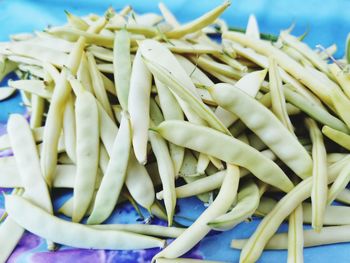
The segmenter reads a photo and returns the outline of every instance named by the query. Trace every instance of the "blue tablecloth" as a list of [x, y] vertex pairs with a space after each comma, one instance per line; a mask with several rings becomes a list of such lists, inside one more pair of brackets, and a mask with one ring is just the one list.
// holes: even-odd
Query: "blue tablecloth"
[[[239, 27], [245, 27], [247, 19], [250, 13], [254, 13], [257, 17], [262, 32], [278, 34], [279, 30], [289, 27], [292, 23], [296, 23], [294, 33], [298, 35], [309, 29], [309, 33], [305, 40], [312, 46], [319, 44], [327, 46], [335, 42], [339, 48], [336, 56], [342, 56], [350, 19], [348, 12], [350, 8], [350, 1], [344, 0], [335, 0], [327, 2], [314, 0], [303, 1], [299, 0], [278, 1], [268, 0], [234, 0], [231, 6], [222, 17], [232, 26]], [[47, 0], [36, 1], [32, 0], [1, 0], [0, 5], [1, 10], [0, 23], [0, 40], [6, 40], [10, 34], [44, 29], [47, 25], [59, 25], [65, 21], [64, 9], [78, 15], [84, 15], [92, 12], [101, 14], [110, 6], [120, 9], [127, 4], [131, 4], [137, 12], [158, 12], [157, 5], [158, 1], [151, 0], [145, 1], [126, 1], [122, 0], [114, 1], [85, 1], [81, 0], [71, 1], [65, 0], [61, 1]], [[27, 232], [10, 258], [9, 262], [111, 262], [149, 262], [152, 257], [158, 250], [122, 251], [109, 251], [81, 250], [65, 247], [56, 252], [47, 252], [43, 240]], [[239, 256], [239, 251], [228, 248], [233, 238], [239, 238], [250, 237], [259, 222], [257, 218], [251, 222], [242, 223], [234, 229], [224, 233], [212, 232], [187, 254], [188, 257], [238, 262]], [[341, 244], [322, 247], [304, 249], [305, 262], [340, 262], [350, 262], [350, 244]], [[175, 1], [165, 0], [164, 2], [176, 15], [180, 21], [185, 22], [198, 16], [222, 2], [221, 0], [203, 1], [196, 0], [190, 1], [179, 0]], [[179, 209], [176, 219], [180, 222], [187, 225], [205, 209], [202, 203], [195, 198], [179, 199]], [[0, 103], [0, 133], [5, 133], [5, 125], [9, 112], [19, 112], [25, 114], [24, 108], [20, 106], [20, 97], [18, 94], [8, 100]], [[108, 222], [123, 223], [138, 222], [139, 218], [135, 211], [130, 205], [127, 204], [117, 209]], [[266, 251], [258, 262], [277, 263], [286, 261], [286, 251]], [[55, 204], [56, 208], [67, 198], [68, 192], [58, 192]], [[0, 194], [0, 215], [3, 211], [3, 199]], [[278, 231], [286, 231], [287, 227], [284, 223]], [[165, 223], [158, 220], [156, 223], [160, 224]]]

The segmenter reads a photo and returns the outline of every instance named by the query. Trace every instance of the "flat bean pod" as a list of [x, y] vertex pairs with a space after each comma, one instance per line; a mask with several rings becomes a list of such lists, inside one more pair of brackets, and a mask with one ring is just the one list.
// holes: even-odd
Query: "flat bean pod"
[[[182, 111], [178, 103], [175, 98], [167, 87], [162, 83], [155, 78], [155, 82], [157, 89], [159, 98], [160, 106], [162, 110], [165, 120], [173, 120], [171, 119], [179, 120], [183, 120], [184, 116]], [[169, 144], [169, 148], [170, 154], [174, 164], [175, 176], [178, 176], [178, 174], [182, 165], [184, 157], [184, 153], [185, 151], [183, 147], [180, 147], [174, 144]]]
[[157, 160], [159, 173], [162, 183], [164, 195], [164, 202], [168, 217], [168, 226], [172, 225], [173, 217], [176, 204], [175, 181], [175, 172], [172, 160], [171, 159], [168, 147], [165, 140], [157, 133], [153, 131], [149, 131], [149, 138], [152, 148]]
[[317, 125], [315, 121], [311, 119], [306, 119], [305, 122], [310, 131], [310, 136], [313, 144], [312, 148], [313, 166], [313, 170], [312, 175], [313, 179], [313, 183], [311, 195], [311, 198], [313, 206], [313, 221], [312, 225], [315, 230], [318, 231], [322, 228], [322, 221], [324, 217], [323, 215], [326, 207], [327, 199], [327, 191], [328, 193], [327, 180], [328, 176], [327, 171], [327, 157], [322, 134]]
[[326, 110], [318, 105], [318, 104], [311, 101], [294, 91], [287, 86], [284, 86], [284, 93], [287, 101], [294, 105], [311, 117], [319, 122], [332, 128], [349, 134], [349, 128], [340, 120], [326, 111]]
[[180, 38], [188, 34], [193, 33], [200, 30], [215, 21], [226, 8], [230, 6], [230, 1], [225, 1], [223, 4], [217, 7], [204, 15], [189, 23], [184, 25], [181, 25], [171, 31], [165, 33], [165, 35], [169, 38]]
[[218, 84], [209, 90], [213, 97], [218, 103], [222, 107], [238, 116], [253, 132], [257, 134], [264, 143], [301, 178], [305, 178], [311, 175], [312, 161], [309, 155], [298, 141], [279, 121], [271, 112], [254, 99], [234, 86], [229, 87]]
[[8, 83], [11, 88], [27, 91], [28, 92], [33, 93], [43, 98], [47, 99], [51, 99], [52, 95], [51, 91], [47, 89], [44, 82], [39, 80], [17, 80], [15, 81], [9, 81]]
[[[121, 103], [122, 107], [127, 107], [130, 114], [130, 119], [133, 131], [132, 134], [132, 142], [135, 155], [139, 163], [143, 164], [143, 165], [147, 163], [147, 149], [148, 133], [148, 129], [150, 125], [150, 118], [149, 114], [150, 108], [150, 95], [152, 83], [152, 77], [151, 73], [145, 65], [142, 59], [140, 50], [138, 50], [134, 59], [132, 69], [130, 80], [130, 88], [128, 96], [126, 99], [128, 99], [125, 106]], [[118, 69], [122, 68], [119, 65]]]
[[[340, 243], [349, 242], [349, 233], [350, 229], [348, 225], [342, 226], [335, 226], [325, 227], [319, 232], [312, 230], [304, 230], [304, 247], [311, 247], [331, 244], [335, 244]], [[286, 233], [278, 233], [271, 237], [271, 238], [266, 245], [265, 249], [270, 250], [279, 250], [287, 248], [287, 237]], [[233, 240], [231, 244], [232, 248], [241, 249], [246, 242], [245, 238], [240, 240]]]
[[98, 71], [95, 59], [94, 58], [91, 53], [87, 53], [87, 58], [88, 66], [92, 83], [92, 88], [93, 86], [94, 93], [97, 99], [101, 104], [110, 117], [113, 118], [113, 116], [109, 101], [107, 95], [102, 78], [101, 73]]
[[[263, 71], [258, 71], [250, 73], [249, 73], [241, 78], [235, 85], [237, 88], [247, 93], [249, 96], [254, 97], [256, 96], [264, 79], [266, 75], [266, 70], [261, 70]], [[218, 106], [215, 111], [215, 115], [228, 127], [232, 125], [237, 119], [238, 121], [238, 116], [227, 110], [219, 106]], [[229, 87], [229, 84], [220, 84], [223, 85], [228, 85]]]
[[130, 122], [128, 117], [124, 112], [121, 123], [120, 128], [114, 142], [112, 152], [106, 171], [103, 177], [95, 198], [94, 206], [92, 212], [87, 221], [88, 224], [98, 224], [106, 220], [112, 212], [116, 204], [123, 185], [125, 180], [131, 146], [131, 131]]
[[210, 155], [227, 162], [241, 166], [249, 170], [256, 176], [263, 181], [287, 192], [293, 188], [293, 184], [283, 172], [276, 164], [253, 148], [242, 142], [234, 138], [221, 133], [209, 128], [204, 127], [181, 121], [165, 121], [159, 125], [156, 129], [163, 137], [169, 141], [178, 145]]
[[1, 101], [5, 100], [13, 95], [16, 90], [15, 88], [9, 87], [2, 87], [0, 90], [0, 101]]
[[105, 224], [101, 225], [91, 225], [90, 227], [102, 230], [117, 230], [131, 232], [146, 235], [161, 237], [176, 238], [180, 235], [185, 231], [185, 228], [171, 227], [162, 226], [158, 225], [140, 224]]
[[332, 104], [330, 98], [330, 88], [319, 80], [319, 79], [310, 74], [307, 73], [302, 66], [292, 59], [287, 55], [269, 43], [254, 39], [243, 34], [235, 32], [225, 32], [222, 37], [225, 39], [229, 39], [237, 42], [241, 44], [249, 47], [264, 55], [270, 55], [274, 56], [279, 65], [297, 79], [298, 79], [317, 95], [323, 101], [327, 104]]
[[83, 217], [92, 199], [97, 174], [99, 150], [99, 124], [98, 111], [95, 99], [88, 91], [83, 91], [77, 95], [75, 104], [76, 120], [77, 144], [77, 152], [76, 156], [77, 174], [75, 179], [74, 196], [74, 208], [72, 220], [74, 222], [79, 222]]
[[241, 187], [241, 189], [238, 193], [237, 198], [237, 204], [227, 213], [216, 218], [208, 223], [209, 226], [216, 230], [225, 230], [233, 228], [236, 225], [248, 218], [251, 217], [258, 206], [260, 200], [259, 189], [256, 184], [252, 180]]
[[[257, 260], [260, 256], [264, 248], [268, 241], [273, 235], [277, 230], [280, 225], [283, 221], [297, 206], [311, 195], [312, 183], [313, 178], [309, 177], [304, 180], [300, 183], [292, 190], [280, 200], [269, 214], [262, 220], [257, 229], [245, 245], [241, 253], [240, 262], [253, 262]], [[336, 163], [328, 168], [328, 183], [333, 182], [337, 176], [339, 172], [344, 166], [349, 161], [350, 157], [347, 157], [340, 161], [341, 162]]]
[[6, 196], [5, 200], [6, 210], [11, 218], [17, 223], [29, 231], [44, 238], [52, 240], [57, 243], [79, 248], [94, 249], [112, 249], [116, 250], [135, 249], [142, 249], [154, 247], [163, 247], [164, 241], [159, 239], [138, 234], [114, 230], [113, 231], [99, 230], [80, 224], [68, 222], [53, 216], [21, 197], [17, 196]]
[[[123, 109], [126, 110], [128, 109], [128, 100], [130, 85], [131, 68], [130, 45], [130, 38], [129, 33], [125, 30], [121, 30], [115, 34], [113, 54], [113, 67], [114, 79], [117, 91], [119, 101]], [[138, 66], [139, 67], [143, 66], [139, 61]], [[132, 80], [135, 81], [135, 79]]]
[[221, 187], [219, 193], [213, 202], [197, 219], [192, 225], [188, 228], [176, 239], [168, 246], [152, 258], [153, 263], [156, 259], [164, 257], [165, 258], [176, 258], [182, 255], [188, 251], [196, 244], [207, 234], [209, 233], [210, 229], [207, 225], [208, 222], [217, 217], [225, 213], [233, 203], [236, 196], [236, 192], [238, 187], [239, 177], [239, 169], [234, 166], [229, 166], [228, 170], [226, 171], [226, 175]]
[[350, 165], [346, 165], [341, 171], [337, 178], [336, 178], [334, 182], [328, 191], [327, 202], [327, 204], [330, 204], [334, 201], [341, 191], [345, 189], [350, 180]]
[[[197, 180], [175, 188], [176, 197], [179, 198], [184, 198], [212, 191], [216, 189], [220, 188], [226, 173], [226, 170], [222, 170], [214, 174]], [[157, 199], [163, 199], [164, 193], [163, 195], [163, 191], [157, 193]]]
[[76, 132], [75, 121], [74, 104], [73, 97], [74, 96], [70, 95], [66, 103], [63, 115], [63, 131], [65, 146], [67, 154], [72, 161], [75, 162], [76, 160]]
[[190, 92], [182, 86], [177, 81], [173, 76], [168, 70], [155, 62], [147, 60], [145, 60], [146, 63], [151, 72], [162, 82], [168, 86], [172, 91], [174, 93], [178, 96], [193, 108], [193, 109], [199, 116], [210, 124], [210, 126], [219, 130], [224, 130], [228, 132], [225, 133], [229, 133], [226, 128], [217, 118], [211, 110], [205, 106], [203, 102], [196, 97]]
[[32, 94], [31, 97], [31, 102], [32, 106], [30, 118], [30, 127], [33, 128], [41, 127], [42, 125], [44, 109], [45, 104], [45, 100], [42, 98], [36, 95]]

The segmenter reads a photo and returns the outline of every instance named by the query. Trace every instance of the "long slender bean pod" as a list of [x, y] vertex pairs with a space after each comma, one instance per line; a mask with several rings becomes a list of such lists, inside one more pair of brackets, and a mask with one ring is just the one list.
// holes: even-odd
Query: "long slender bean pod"
[[31, 97], [32, 111], [31, 109], [30, 124], [31, 128], [35, 128], [43, 126], [42, 125], [43, 115], [44, 111], [45, 101], [44, 99], [34, 94], [32, 94]]
[[[347, 224], [342, 226], [335, 226], [325, 227], [319, 232], [312, 230], [306, 230], [303, 232], [304, 238], [304, 247], [311, 247], [318, 246], [348, 242], [350, 241], [349, 236], [350, 227]], [[286, 233], [278, 233], [271, 237], [271, 238], [267, 243], [265, 249], [270, 250], [281, 250], [287, 248], [287, 237]], [[242, 239], [240, 240], [233, 240], [231, 244], [232, 248], [241, 249], [248, 240]]]
[[328, 126], [323, 126], [322, 129], [322, 133], [327, 137], [339, 145], [343, 147], [348, 150], [350, 150], [350, 135], [335, 129]]
[[326, 207], [327, 199], [327, 194], [328, 190], [327, 185], [327, 179], [328, 175], [327, 170], [327, 161], [326, 150], [323, 142], [323, 138], [322, 134], [317, 125], [316, 122], [311, 119], [306, 119], [305, 122], [310, 131], [310, 136], [313, 144], [312, 148], [313, 166], [313, 176], [312, 174], [313, 181], [313, 185], [312, 190], [311, 197], [313, 208], [313, 220], [312, 225], [315, 230], [318, 231], [322, 228], [323, 223], [322, 223], [324, 212]]
[[[155, 78], [155, 83], [157, 88], [160, 104], [165, 120], [183, 120], [184, 116], [182, 111], [178, 103], [175, 98], [167, 87], [162, 83]], [[169, 149], [171, 157], [173, 161], [175, 172], [175, 176], [178, 176], [178, 174], [182, 165], [184, 157], [184, 153], [185, 151], [183, 147], [180, 147], [174, 144], [169, 144]]]
[[105, 224], [101, 225], [93, 225], [89, 226], [91, 227], [102, 230], [117, 230], [131, 232], [139, 234], [152, 236], [163, 237], [176, 238], [182, 234], [184, 232], [185, 228], [173, 227], [169, 227], [157, 225], [141, 224]]
[[177, 27], [171, 31], [165, 33], [165, 35], [169, 38], [180, 38], [188, 34], [198, 31], [207, 26], [216, 20], [226, 8], [230, 6], [230, 1], [225, 1], [223, 4], [210, 11], [202, 16], [191, 22], [187, 24], [181, 25]]
[[282, 51], [273, 46], [269, 43], [258, 40], [237, 32], [225, 32], [222, 37], [225, 39], [229, 39], [238, 42], [238, 43], [251, 48], [262, 54], [267, 56], [271, 55], [275, 58], [278, 64], [294, 77], [298, 79], [317, 95], [321, 100], [327, 104], [333, 105], [330, 98], [330, 88], [313, 75], [308, 73], [302, 66], [295, 61]]
[[[280, 200], [269, 214], [265, 216], [254, 233], [249, 239], [242, 250], [240, 258], [240, 262], [255, 262], [260, 256], [264, 248], [268, 241], [273, 235], [275, 233], [282, 222], [298, 205], [306, 199], [311, 196], [311, 192], [312, 188], [313, 178], [309, 177], [304, 180], [295, 187]], [[336, 178], [339, 172], [350, 159], [350, 156], [338, 162], [328, 168], [328, 183], [332, 183]]]
[[77, 152], [76, 157], [77, 173], [75, 181], [74, 194], [74, 207], [72, 220], [75, 222], [79, 222], [83, 217], [92, 199], [97, 174], [99, 150], [99, 126], [98, 109], [94, 97], [87, 91], [83, 91], [77, 95], [75, 106], [76, 117], [77, 147], [76, 145]]
[[116, 93], [117, 91], [119, 101], [123, 109], [126, 110], [128, 109], [128, 100], [130, 84], [131, 68], [130, 45], [130, 38], [129, 33], [125, 30], [121, 30], [116, 33], [115, 34], [113, 54], [113, 63], [114, 79], [116, 87]]
[[[195, 88], [191, 80], [179, 65], [175, 57], [164, 47], [155, 41], [148, 40], [147, 42], [143, 41], [140, 47], [142, 50], [142, 54], [147, 66], [155, 77], [162, 82], [175, 94], [183, 100], [204, 120], [212, 127], [224, 131], [229, 134], [228, 130], [226, 128], [214, 114], [201, 100], [198, 94], [196, 93]], [[160, 57], [164, 57], [164, 60], [159, 60]]]
[[70, 95], [66, 103], [63, 115], [63, 129], [64, 141], [66, 149], [67, 154], [72, 161], [75, 162], [76, 160], [76, 131], [75, 122], [74, 103], [73, 99], [74, 100], [72, 95]]
[[257, 186], [253, 181], [249, 181], [249, 182], [243, 185], [238, 193], [237, 198], [237, 203], [232, 209], [232, 210], [227, 213], [216, 218], [207, 224], [214, 229], [219, 230], [225, 230], [233, 228], [236, 225], [253, 215], [254, 211], [255, 211], [259, 204], [260, 197], [259, 190]]
[[247, 126], [249, 128], [259, 136], [265, 144], [301, 178], [305, 178], [311, 175], [312, 161], [310, 156], [299, 142], [280, 122], [269, 110], [245, 93], [234, 86], [229, 87], [226, 85], [216, 84], [215, 86], [209, 89], [210, 92], [219, 105], [229, 111], [237, 115]]
[[176, 258], [182, 255], [188, 251], [196, 244], [207, 234], [209, 233], [210, 227], [206, 224], [213, 219], [223, 214], [227, 211], [234, 201], [236, 194], [238, 186], [239, 178], [239, 171], [238, 167], [234, 166], [228, 166], [228, 170], [226, 171], [226, 175], [221, 187], [219, 193], [213, 202], [197, 219], [192, 225], [188, 228], [176, 239], [168, 246], [160, 252], [154, 256], [152, 260], [154, 263], [155, 259], [164, 257], [165, 258]]
[[157, 133], [153, 131], [149, 131], [149, 139], [151, 143], [152, 149], [155, 155], [157, 160], [159, 173], [162, 183], [163, 187], [165, 208], [166, 208], [168, 219], [168, 226], [172, 225], [173, 217], [176, 203], [175, 182], [175, 173], [174, 166], [172, 160], [170, 156], [169, 150], [165, 140]]
[[338, 176], [328, 191], [327, 204], [331, 204], [334, 201], [341, 191], [345, 189], [350, 180], [350, 165], [348, 164], [343, 168]]
[[129, 155], [131, 148], [131, 129], [129, 119], [124, 112], [119, 130], [114, 142], [112, 152], [106, 171], [104, 175], [99, 189], [96, 195], [93, 210], [87, 221], [88, 224], [98, 224], [106, 220], [112, 212], [116, 204], [126, 177], [126, 170], [128, 165]]
[[80, 248], [93, 249], [113, 249], [117, 250], [132, 249], [142, 249], [154, 247], [163, 247], [165, 241], [155, 238], [133, 233], [115, 230], [111, 231], [94, 229], [90, 227], [75, 223], [68, 222], [53, 216], [47, 213], [40, 208], [32, 204], [24, 198], [17, 196], [6, 196], [5, 201], [5, 205], [9, 215], [14, 221], [29, 231], [44, 238], [52, 240], [57, 243]]
[[92, 82], [92, 86], [94, 91], [94, 93], [97, 99], [101, 104], [110, 117], [113, 118], [113, 115], [111, 107], [108, 98], [106, 90], [104, 86], [104, 85], [101, 74], [97, 68], [97, 65], [95, 60], [92, 54], [88, 52], [86, 54], [87, 58], [88, 66]]
[[[15, 157], [16, 165], [18, 168], [21, 179], [24, 185], [26, 197], [34, 203], [42, 208], [49, 213], [53, 213], [50, 195], [44, 179], [41, 173], [40, 164], [38, 154], [31, 130], [25, 118], [20, 115], [12, 114], [9, 119], [7, 128], [13, 151]], [[54, 249], [54, 244], [50, 241], [47, 242], [49, 249]]]
[[187, 122], [179, 121], [165, 121], [159, 125], [156, 129], [164, 138], [171, 142], [181, 146], [213, 156], [228, 163], [239, 165], [251, 171], [256, 176], [263, 181], [276, 187], [286, 192], [290, 191], [294, 186], [284, 173], [277, 165], [253, 148], [242, 142], [234, 138], [221, 133], [209, 128], [196, 125]]
[[285, 96], [287, 101], [294, 105], [311, 117], [319, 122], [332, 128], [349, 134], [349, 128], [345, 124], [345, 123], [340, 120], [318, 105], [318, 104], [311, 101], [294, 91], [289, 86], [285, 85], [284, 90]]
[[[150, 112], [150, 95], [152, 83], [152, 77], [151, 73], [145, 65], [142, 59], [140, 48], [137, 52], [133, 62], [131, 75], [130, 80], [130, 88], [128, 96], [126, 99], [128, 99], [127, 105], [126, 105], [130, 114], [130, 119], [132, 127], [132, 142], [135, 155], [139, 163], [143, 165], [147, 163], [147, 150], [148, 134], [148, 130], [150, 123], [149, 110]], [[119, 69], [123, 66], [119, 66], [118, 69]], [[124, 108], [123, 104], [121, 104]]]

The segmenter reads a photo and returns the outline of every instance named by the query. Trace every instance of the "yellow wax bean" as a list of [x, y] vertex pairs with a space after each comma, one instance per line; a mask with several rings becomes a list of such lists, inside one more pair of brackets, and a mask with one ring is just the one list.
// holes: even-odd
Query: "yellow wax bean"
[[73, 194], [74, 198], [74, 207], [72, 219], [73, 222], [79, 222], [83, 217], [92, 199], [97, 173], [99, 150], [99, 124], [98, 111], [95, 99], [88, 91], [81, 91], [77, 96], [75, 104], [76, 134], [77, 132], [76, 145], [77, 152], [76, 157], [77, 173], [75, 181], [75, 185]]

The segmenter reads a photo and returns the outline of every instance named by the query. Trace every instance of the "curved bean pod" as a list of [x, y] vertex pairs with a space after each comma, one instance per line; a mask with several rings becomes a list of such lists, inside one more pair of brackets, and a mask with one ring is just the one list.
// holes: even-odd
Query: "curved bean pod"
[[[25, 190], [25, 196], [31, 201], [52, 215], [53, 209], [49, 192], [44, 179], [41, 173], [40, 163], [36, 146], [29, 126], [26, 120], [23, 116], [16, 114], [12, 114], [8, 121], [7, 128], [13, 151], [17, 167], [18, 167], [21, 180], [23, 182]], [[47, 241], [48, 248], [53, 251], [54, 245], [51, 241]]]
[[312, 166], [312, 162], [311, 158], [305, 149], [298, 141], [280, 122], [270, 111], [258, 102], [256, 100], [234, 86], [228, 87], [227, 85], [217, 84], [209, 90], [212, 96], [218, 103], [222, 107], [238, 116], [253, 132], [257, 134], [260, 138], [271, 150], [301, 178], [305, 178], [311, 175]]
[[240, 223], [246, 219], [252, 216], [259, 204], [260, 198], [259, 189], [253, 181], [249, 181], [249, 182], [243, 185], [238, 193], [237, 198], [237, 203], [232, 210], [227, 213], [216, 218], [208, 223], [210, 227], [216, 230], [225, 230], [233, 228], [236, 225]]
[[282, 85], [282, 81], [279, 74], [278, 69], [278, 67], [276, 61], [273, 57], [269, 57], [269, 85], [271, 97], [272, 111], [282, 123], [289, 131], [293, 133], [294, 129], [294, 128], [290, 120], [287, 112], [285, 99]]
[[[327, 206], [324, 215], [324, 225], [330, 226], [339, 225], [350, 225], [350, 208], [346, 206], [340, 206], [334, 205], [336, 206]], [[274, 207], [276, 205], [277, 201], [271, 198], [267, 197], [262, 197], [262, 198], [255, 214], [258, 216], [264, 216], [270, 212]], [[304, 202], [302, 205], [303, 210], [302, 215], [303, 213], [303, 222], [311, 225], [312, 219], [312, 207], [311, 203]]]
[[337, 81], [340, 85], [345, 94], [349, 97], [350, 97], [350, 82], [346, 74], [337, 64], [333, 63], [328, 65], [328, 69], [329, 69], [332, 75]]
[[[72, 92], [67, 79], [68, 75], [68, 68], [73, 75], [77, 73], [83, 52], [85, 47], [86, 39], [83, 37], [79, 37], [78, 41], [75, 43], [73, 48], [66, 61], [67, 68], [63, 68], [60, 74], [59, 80], [55, 83], [55, 87], [46, 120], [43, 141], [43, 146], [42, 146], [40, 159], [42, 172], [49, 187], [51, 186], [52, 178], [56, 168], [57, 158], [57, 147], [62, 127], [63, 117], [63, 110], [67, 97]], [[89, 33], [98, 32], [105, 26], [106, 21], [103, 17], [92, 24], [87, 31]]]
[[198, 57], [194, 56], [191, 56], [191, 59], [193, 63], [194, 63], [207, 72], [211, 74], [215, 72], [216, 73], [220, 74], [223, 76], [234, 79], [240, 79], [243, 75], [244, 73], [226, 64], [217, 62], [208, 56], [206, 55], [202, 55]]
[[[184, 198], [209, 192], [219, 188], [221, 186], [226, 173], [226, 170], [222, 170], [209, 176], [207, 176], [192, 182], [186, 184], [175, 188], [176, 197], [179, 198]], [[161, 191], [157, 193], [156, 198], [162, 200], [164, 195], [163, 191]]]
[[165, 46], [170, 50], [175, 53], [180, 54], [199, 54], [197, 55], [204, 54], [211, 54], [215, 55], [220, 54], [220, 49], [214, 47], [206, 44], [198, 43], [194, 43], [194, 44], [182, 40], [172, 39], [171, 44], [169, 43], [164, 43]]
[[317, 68], [325, 73], [329, 74], [329, 70], [328, 67], [327, 62], [323, 60], [318, 56], [316, 52], [315, 52], [307, 45], [295, 37], [291, 35], [286, 31], [282, 31], [280, 35], [280, 39], [289, 46], [296, 49], [299, 52], [308, 59], [309, 59], [312, 64]]
[[347, 164], [341, 171], [337, 178], [336, 178], [334, 182], [328, 191], [327, 204], [329, 205], [334, 201], [341, 191], [345, 189], [350, 180], [350, 164]]
[[[182, 111], [178, 103], [167, 87], [162, 83], [155, 78], [155, 83], [157, 88], [160, 104], [165, 120], [177, 119], [178, 120], [183, 120], [184, 116]], [[170, 154], [174, 164], [175, 176], [177, 177], [183, 162], [185, 149], [182, 147], [180, 147], [174, 144], [169, 144], [169, 148]]]
[[300, 64], [295, 61], [282, 51], [271, 45], [270, 43], [250, 37], [240, 33], [234, 32], [226, 32], [221, 36], [225, 39], [229, 39], [234, 41], [240, 44], [251, 48], [262, 54], [267, 56], [271, 55], [275, 58], [278, 64], [294, 77], [299, 80], [304, 84], [317, 95], [321, 100], [327, 104], [332, 104], [330, 97], [330, 87], [308, 72]]
[[169, 38], [180, 38], [188, 34], [198, 31], [212, 23], [217, 19], [226, 8], [230, 6], [231, 2], [226, 0], [223, 4], [210, 11], [202, 16], [191, 22], [180, 26], [176, 28], [171, 31], [165, 33], [165, 35]]
[[[144, 61], [152, 73], [158, 80], [162, 82], [175, 94], [179, 97], [196, 112], [199, 117], [208, 122], [208, 124], [212, 127], [230, 134], [227, 129], [207, 106], [202, 102], [200, 96], [196, 93], [196, 89], [191, 80], [168, 49], [167, 49], [158, 42], [149, 40], [143, 41], [140, 46]], [[164, 57], [164, 59], [160, 60], [159, 59]]]
[[0, 226], [0, 241], [1, 249], [0, 258], [0, 262], [6, 262], [12, 253], [16, 246], [20, 240], [25, 230], [14, 221], [10, 218], [6, 218], [6, 219]]
[[30, 43], [22, 42], [18, 42], [8, 47], [10, 48], [9, 49], [13, 54], [20, 55], [32, 58], [34, 58], [42, 62], [48, 62], [56, 66], [61, 68], [66, 62], [68, 58], [68, 56], [66, 53], [55, 50], [47, 47], [39, 46]]
[[79, 248], [94, 249], [109, 249], [114, 250], [137, 249], [142, 249], [154, 247], [163, 247], [164, 241], [159, 239], [138, 234], [115, 230], [111, 231], [94, 229], [90, 227], [75, 223], [68, 222], [53, 216], [21, 197], [17, 196], [11, 196], [7, 195], [5, 198], [5, 202], [6, 210], [11, 218], [18, 224], [29, 231], [44, 238], [52, 240], [57, 243]]
[[[265, 70], [260, 70], [262, 71], [257, 71], [250, 73], [249, 73], [241, 78], [235, 85], [237, 88], [247, 93], [249, 96], [254, 97], [256, 96], [266, 75], [267, 71]], [[215, 114], [224, 124], [227, 127], [231, 126], [238, 119], [237, 115], [234, 114], [230, 112], [219, 106], [215, 109]], [[227, 85], [229, 86], [231, 84], [220, 84], [223, 85]]]
[[294, 91], [286, 84], [284, 87], [284, 93], [287, 101], [294, 105], [311, 117], [319, 122], [323, 124], [331, 127], [334, 129], [347, 133], [349, 133], [349, 128], [340, 120], [321, 107], [317, 104]]
[[175, 144], [210, 155], [229, 163], [244, 167], [250, 171], [261, 180], [278, 188], [286, 192], [290, 191], [293, 187], [292, 183], [280, 168], [276, 164], [253, 148], [246, 144], [236, 139], [209, 128], [196, 125], [182, 121], [165, 121], [159, 125], [156, 129], [165, 139]]
[[348, 150], [350, 150], [350, 135], [349, 135], [338, 130], [332, 128], [328, 126], [323, 126], [322, 129], [322, 133], [327, 137], [341, 146]]
[[[242, 250], [240, 260], [241, 263], [250, 262], [256, 262], [260, 256], [269, 239], [271, 238], [285, 218], [302, 202], [308, 198], [311, 194], [313, 177], [308, 177], [296, 186], [280, 200], [269, 214], [265, 216], [254, 233], [249, 239]], [[340, 171], [347, 163], [350, 159], [350, 155], [339, 162], [332, 165], [328, 168], [328, 183], [332, 183], [336, 178]]]
[[131, 195], [135, 200], [139, 204], [146, 209], [150, 210], [153, 203], [154, 203], [155, 195], [153, 183], [145, 167], [138, 163], [132, 149], [130, 153], [129, 161], [125, 183]]
[[332, 89], [330, 94], [332, 102], [338, 114], [346, 124], [349, 128], [350, 126], [350, 118], [347, 113], [349, 112], [350, 108], [350, 99], [340, 90], [336, 89]]
[[25, 91], [27, 91], [43, 98], [50, 100], [52, 96], [52, 92], [46, 88], [44, 81], [36, 80], [15, 80], [17, 81], [8, 80], [8, 85], [13, 88]]
[[154, 153], [157, 160], [159, 173], [162, 183], [164, 195], [164, 199], [165, 207], [167, 212], [168, 220], [168, 225], [171, 226], [172, 224], [174, 212], [176, 204], [175, 181], [175, 172], [174, 168], [166, 142], [159, 134], [153, 131], [149, 131], [149, 139]]
[[41, 173], [40, 164], [36, 146], [29, 125], [22, 115], [12, 114], [9, 119], [7, 128], [13, 151], [17, 168], [22, 182], [25, 188], [25, 193], [27, 198], [48, 212], [52, 214], [52, 207], [50, 195]]
[[[59, 79], [57, 83], [55, 83], [55, 88], [52, 97], [51, 103], [48, 112], [45, 125], [43, 140], [43, 144], [41, 152], [41, 167], [43, 175], [49, 187], [50, 187], [52, 182], [52, 178], [56, 168], [57, 158], [57, 147], [62, 127], [63, 119], [63, 107], [69, 94], [71, 90], [67, 80], [68, 74], [67, 69], [63, 68], [60, 75]], [[84, 48], [85, 42], [84, 38], [80, 38], [76, 43], [72, 51], [69, 56], [68, 66], [74, 76], [78, 68], [77, 64], [81, 57]]]
[[15, 88], [9, 87], [2, 87], [0, 90], [0, 101], [1, 101], [5, 100], [11, 96], [13, 95], [16, 90]]
[[229, 165], [227, 170], [226, 175], [219, 192], [217, 196], [213, 202], [197, 219], [192, 225], [188, 228], [176, 239], [169, 245], [164, 249], [153, 257], [152, 262], [159, 258], [176, 258], [182, 255], [188, 251], [203, 238], [203, 237], [209, 233], [210, 227], [206, 224], [213, 219], [225, 213], [233, 203], [236, 196], [238, 186], [239, 178], [239, 171], [238, 167]]
[[128, 167], [129, 154], [131, 146], [131, 129], [129, 119], [124, 112], [122, 116], [121, 124], [113, 145], [112, 153], [105, 173], [102, 179], [101, 184], [97, 192], [92, 212], [87, 221], [88, 224], [98, 224], [106, 220], [112, 212], [116, 204], [125, 180], [127, 165]]
[[73, 27], [84, 31], [88, 29], [89, 27], [89, 26], [83, 19], [79, 17], [74, 15], [67, 11], [65, 11], [65, 12], [67, 19], [68, 23]]

